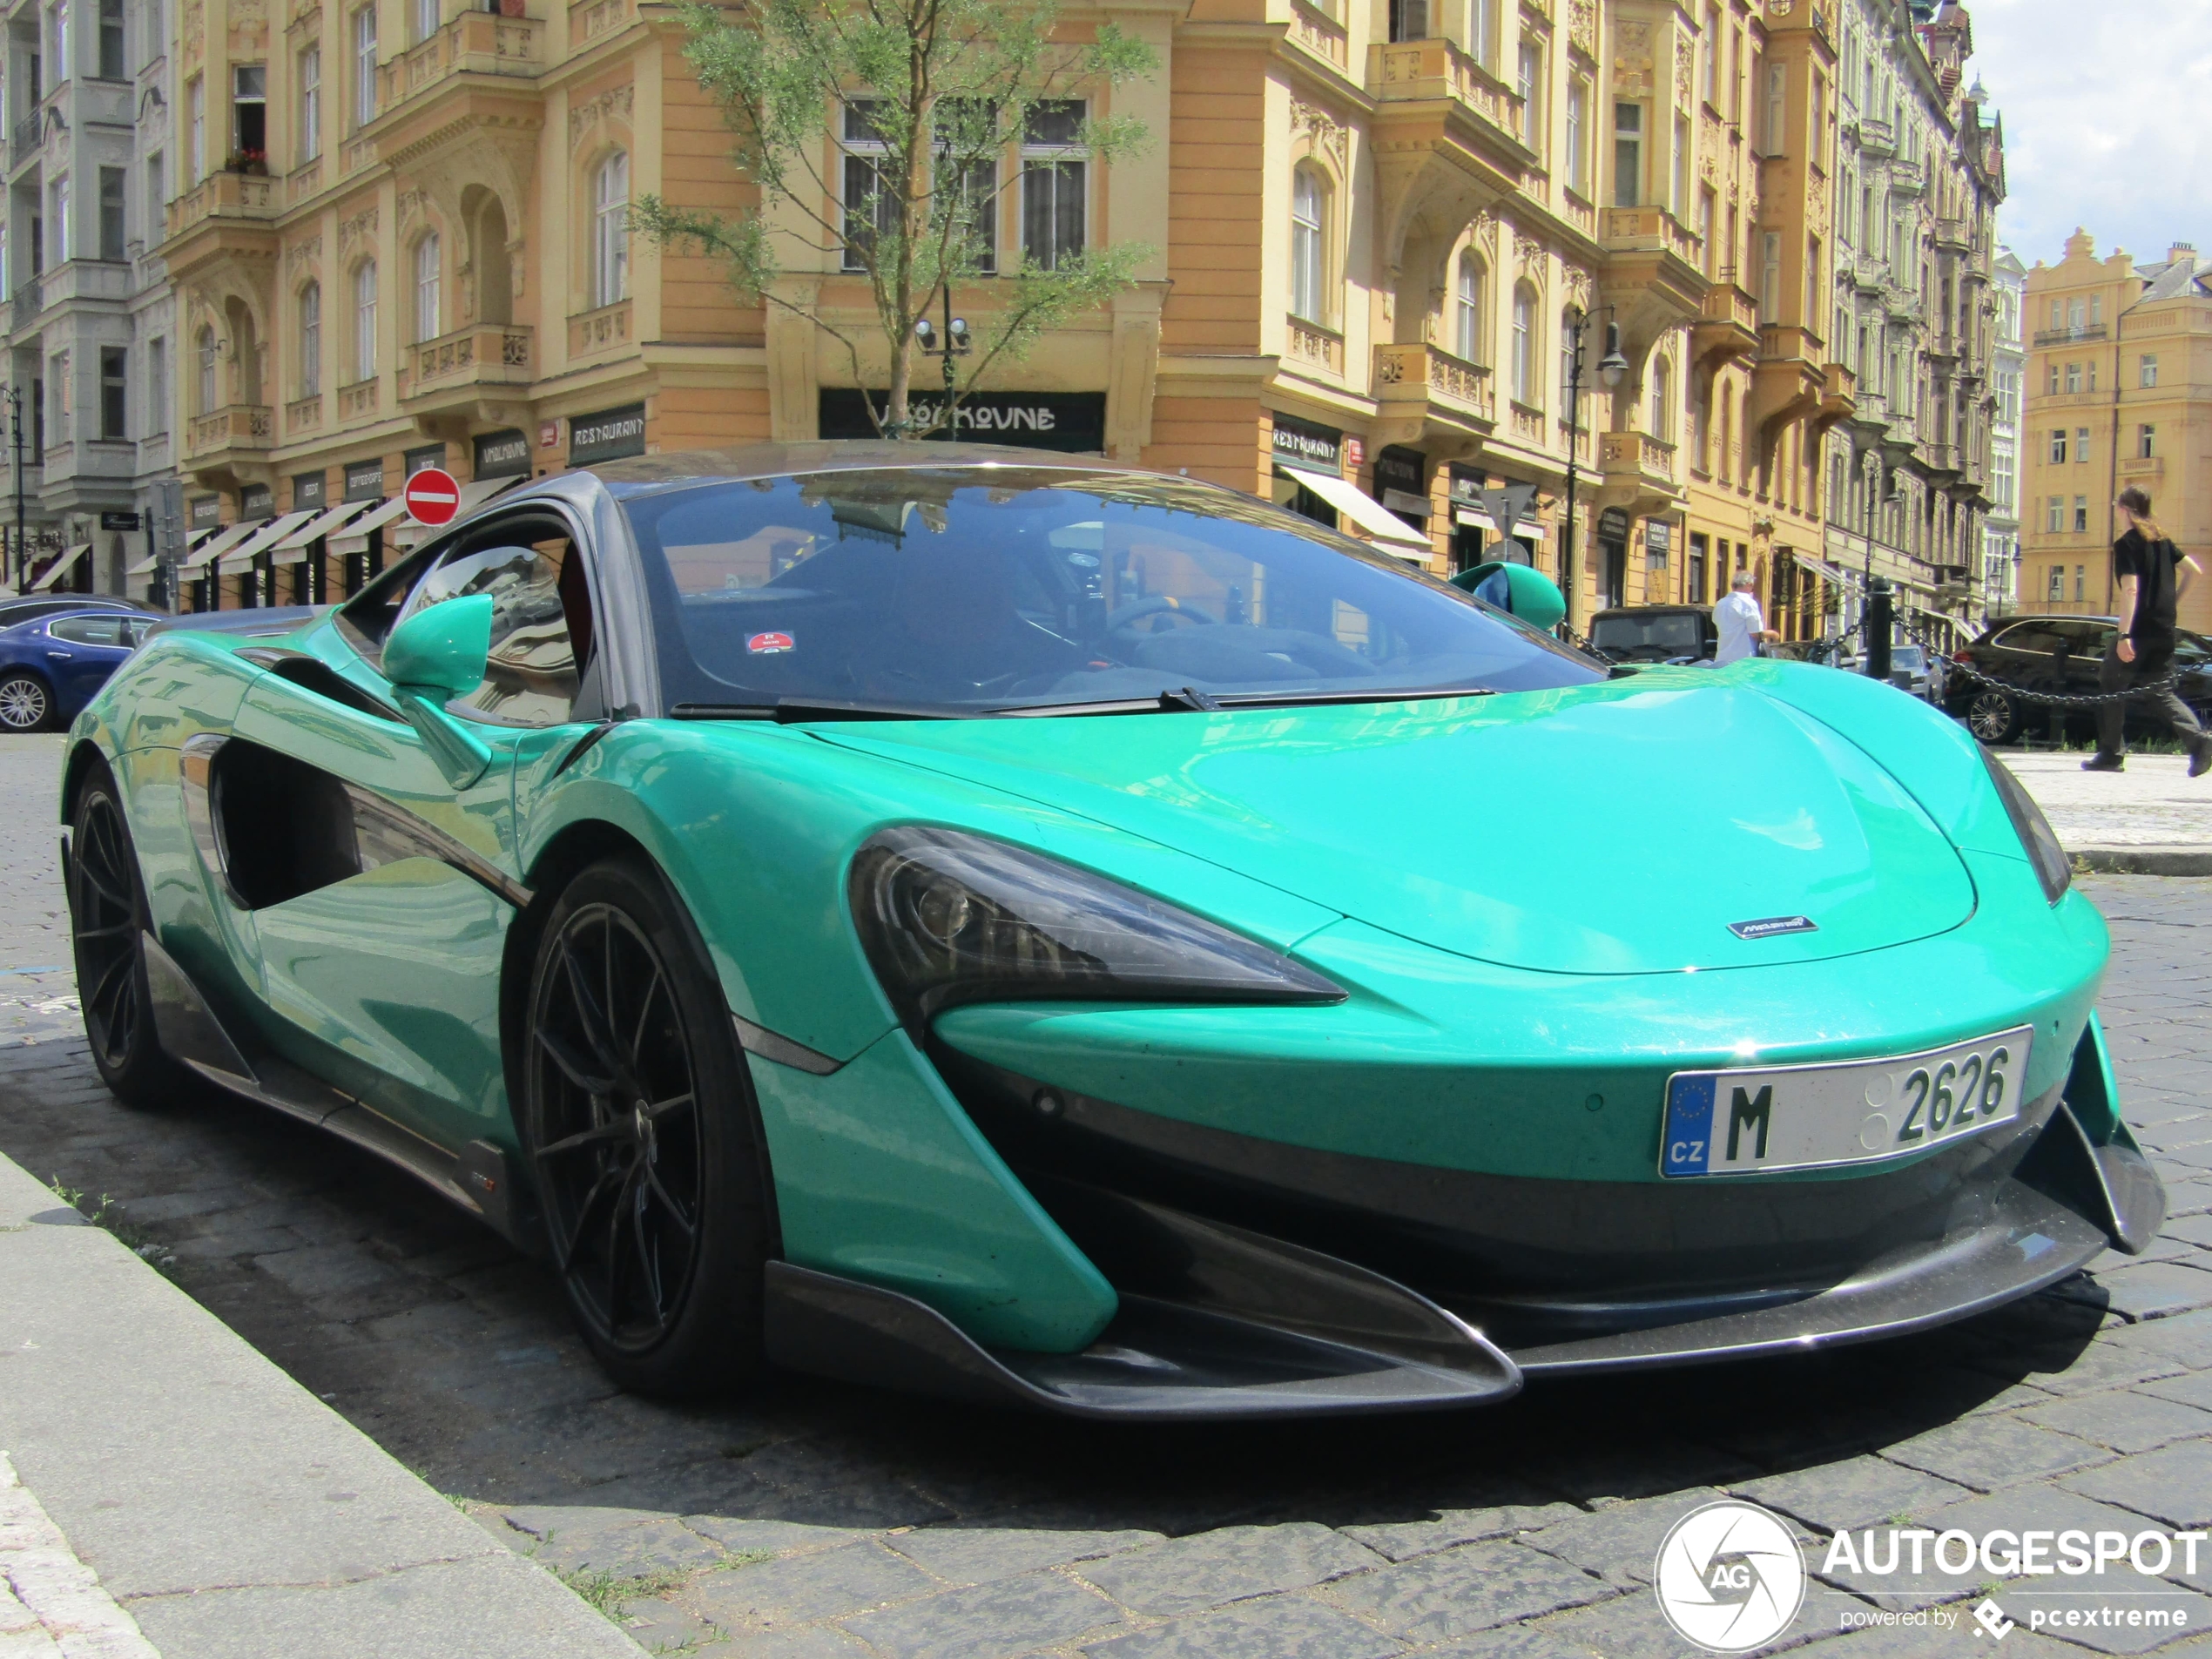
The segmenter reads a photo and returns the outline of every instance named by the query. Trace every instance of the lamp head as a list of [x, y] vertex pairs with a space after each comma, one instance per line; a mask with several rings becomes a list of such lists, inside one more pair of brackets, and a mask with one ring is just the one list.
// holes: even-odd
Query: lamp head
[[934, 330], [929, 320], [925, 317], [917, 320], [914, 327], [916, 338], [926, 347], [929, 345], [934, 337]]
[[1627, 373], [1629, 365], [1621, 347], [1620, 328], [1616, 323], [1609, 323], [1606, 326], [1605, 341], [1606, 350], [1598, 365], [1601, 380], [1608, 390], [1617, 388]]

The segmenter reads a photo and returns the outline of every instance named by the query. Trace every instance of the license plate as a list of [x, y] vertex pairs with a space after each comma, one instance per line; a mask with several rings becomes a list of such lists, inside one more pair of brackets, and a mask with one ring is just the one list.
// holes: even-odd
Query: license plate
[[1669, 1080], [1660, 1169], [1665, 1177], [1686, 1177], [1820, 1168], [1871, 1162], [1925, 1151], [2017, 1117], [2033, 1027], [2023, 1026], [1991, 1036], [1899, 1057], [1824, 1065], [1676, 1073]]

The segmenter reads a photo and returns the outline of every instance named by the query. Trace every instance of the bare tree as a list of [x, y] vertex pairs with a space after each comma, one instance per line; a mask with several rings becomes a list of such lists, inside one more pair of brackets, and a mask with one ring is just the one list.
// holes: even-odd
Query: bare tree
[[[698, 3], [685, 7], [688, 59], [736, 138], [733, 162], [761, 190], [760, 209], [731, 219], [642, 197], [632, 211], [632, 225], [661, 246], [695, 247], [723, 260], [739, 293], [794, 311], [844, 346], [858, 386], [868, 386], [867, 368], [887, 360], [888, 395], [882, 410], [867, 396], [870, 416], [885, 436], [921, 439], [954, 421], [960, 399], [1062, 320], [1129, 287], [1154, 251], [1138, 243], [1086, 246], [1080, 233], [1089, 169], [1135, 151], [1150, 135], [1134, 117], [1093, 117], [1087, 95], [1155, 71], [1153, 51], [1106, 23], [1082, 42], [1062, 39], [1056, 0], [755, 0], [729, 10]], [[995, 278], [954, 395], [932, 413], [916, 415], [912, 399], [918, 327], [939, 291]], [[793, 227], [806, 250], [867, 280], [877, 327], [848, 331], [776, 295], [773, 237]], [[1023, 218], [1013, 268], [1000, 270], [1001, 206], [1011, 201]]]

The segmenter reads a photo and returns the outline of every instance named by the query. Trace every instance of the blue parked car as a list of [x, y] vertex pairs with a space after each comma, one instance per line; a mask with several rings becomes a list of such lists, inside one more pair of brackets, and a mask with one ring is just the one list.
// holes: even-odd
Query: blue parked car
[[30, 732], [53, 724], [64, 725], [88, 703], [162, 617], [144, 612], [103, 609], [57, 610], [12, 623], [0, 615], [0, 731]]

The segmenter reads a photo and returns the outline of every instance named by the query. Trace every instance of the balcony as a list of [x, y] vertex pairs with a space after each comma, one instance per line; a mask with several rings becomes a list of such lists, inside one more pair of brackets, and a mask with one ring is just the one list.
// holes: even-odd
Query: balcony
[[1693, 333], [1694, 351], [1701, 367], [1709, 369], [1730, 361], [1748, 361], [1757, 354], [1760, 342], [1755, 297], [1736, 286], [1731, 270], [1707, 289]]
[[14, 332], [20, 333], [30, 327], [43, 307], [42, 285], [38, 278], [33, 277], [18, 287], [12, 296], [11, 327]]
[[288, 402], [285, 408], [285, 429], [287, 438], [301, 434], [318, 430], [324, 425], [325, 399], [320, 392]]
[[1641, 495], [1652, 493], [1672, 494], [1677, 489], [1678, 462], [1676, 446], [1646, 434], [1630, 431], [1604, 432], [1601, 437], [1601, 466], [1606, 486], [1628, 486]]
[[41, 146], [42, 138], [43, 111], [35, 111], [14, 123], [11, 136], [10, 168], [20, 166], [37, 154]]
[[379, 381], [373, 377], [338, 388], [339, 420], [342, 423], [375, 414], [380, 406]]
[[455, 75], [466, 73], [531, 78], [542, 71], [542, 24], [534, 19], [505, 17], [489, 11], [467, 11], [457, 16], [427, 39], [383, 65], [379, 71], [379, 110], [386, 111]]
[[1824, 354], [1820, 337], [1809, 329], [1795, 324], [1767, 323], [1761, 327], [1760, 359], [1770, 361], [1797, 361], [1810, 365], [1820, 363]]
[[1375, 347], [1374, 393], [1386, 419], [1399, 419], [1425, 424], [1434, 420], [1462, 432], [1487, 433], [1495, 421], [1494, 390], [1490, 369], [1449, 354], [1431, 344], [1394, 343]]
[[[1291, 38], [1306, 50], [1342, 69], [1348, 64], [1347, 37], [1344, 26], [1318, 8], [1306, 3], [1305, 0], [1291, 0]], [[612, 0], [602, 0], [602, 3], [610, 3]]]
[[266, 451], [273, 442], [274, 424], [273, 409], [264, 405], [232, 405], [190, 420], [185, 438], [185, 455], [189, 461], [201, 463], [226, 451]]
[[1670, 253], [1694, 267], [1702, 267], [1703, 243], [1697, 235], [1662, 206], [1611, 207], [1603, 212], [1603, 237], [1609, 252], [1656, 251]]
[[1851, 418], [1857, 410], [1857, 381], [1855, 371], [1847, 364], [1831, 361], [1822, 365], [1825, 385], [1818, 412], [1820, 421], [1828, 425]]
[[2146, 484], [2156, 482], [2163, 477], [2163, 456], [2138, 456], [2120, 460], [2117, 472], [2123, 483]]
[[399, 397], [407, 404], [442, 392], [467, 392], [479, 386], [527, 386], [533, 377], [532, 330], [525, 326], [480, 322], [408, 347]]
[[569, 7], [569, 49], [572, 55], [590, 42], [615, 32], [634, 19], [637, 14], [636, 0], [587, 0]]
[[585, 356], [625, 346], [631, 340], [631, 301], [626, 300], [569, 318], [569, 353], [571, 357]]
[[1888, 121], [1864, 116], [1855, 125], [1854, 135], [1862, 155], [1874, 158], [1885, 158], [1895, 155], [1896, 143], [1894, 130]]
[[1973, 247], [1973, 222], [1962, 217], [1938, 216], [1933, 222], [1933, 239], [1939, 248], [1949, 252], [1964, 253], [1972, 252]]
[[323, 185], [324, 167], [322, 159], [320, 156], [299, 167], [286, 177], [286, 196], [287, 203], [295, 206], [310, 199], [320, 192]]
[[2077, 343], [2104, 341], [2107, 337], [2107, 327], [2101, 324], [2036, 331], [2033, 337], [2033, 346], [2039, 348]]
[[1367, 77], [1370, 95], [1386, 102], [1449, 99], [1466, 108], [1526, 151], [1523, 138], [1524, 100], [1450, 42], [1440, 37], [1395, 43], [1379, 43], [1370, 45]]
[[1945, 442], [1932, 442], [1923, 446], [1923, 453], [1930, 471], [1957, 475], [1961, 469], [1959, 448], [1954, 443]]
[[276, 180], [265, 175], [240, 173], [226, 170], [213, 173], [167, 206], [167, 230], [172, 239], [208, 220], [222, 220], [260, 224], [273, 221], [280, 210], [277, 199]]
[[128, 299], [132, 289], [133, 269], [129, 263], [74, 258], [46, 272], [41, 279], [43, 307], [75, 300], [122, 302]]
[[1344, 340], [1340, 334], [1298, 317], [1286, 318], [1284, 359], [1287, 364], [1340, 377], [1344, 368]]
[[1923, 164], [1903, 161], [1893, 162], [1889, 173], [1889, 188], [1892, 194], [1901, 199], [1917, 198], [1925, 193], [1927, 187], [1927, 176]]

